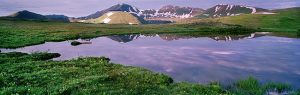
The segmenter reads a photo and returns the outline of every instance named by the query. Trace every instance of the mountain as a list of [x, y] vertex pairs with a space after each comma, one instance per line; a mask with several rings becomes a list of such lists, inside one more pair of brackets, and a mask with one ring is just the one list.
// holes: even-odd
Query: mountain
[[7, 17], [15, 19], [19, 19], [32, 20], [43, 20], [47, 21], [45, 20], [52, 21], [58, 21], [69, 22], [69, 17], [62, 15], [43, 15], [32, 12], [25, 10], [21, 11], [20, 11], [12, 14], [8, 16], [5, 17]]
[[93, 14], [89, 15], [88, 16], [79, 18], [80, 19], [85, 19], [83, 20], [90, 19], [94, 19], [99, 17], [108, 12], [113, 11], [117, 11], [128, 12], [134, 14], [143, 18], [188, 18], [193, 17], [200, 14], [204, 12], [204, 10], [200, 8], [184, 7], [174, 6], [170, 5], [164, 6], [158, 10], [151, 9], [147, 10], [141, 10], [135, 7], [128, 4], [117, 4], [107, 9], [100, 11], [97, 12]]
[[268, 10], [260, 8], [246, 6], [240, 5], [230, 5], [224, 4], [220, 4], [218, 5], [217, 5], [213, 7], [208, 9], [203, 13], [202, 17], [217, 17], [230, 16], [234, 16], [244, 14], [253, 14], [261, 12], [268, 12]]
[[95, 19], [91, 19], [84, 21], [87, 23], [98, 23], [113, 24], [139, 24], [144, 23], [144, 20], [143, 19], [139, 17], [134, 14], [128, 12], [116, 11], [111, 11], [103, 15], [102, 16]]
[[200, 8], [184, 7], [168, 5], [166, 6], [164, 6], [158, 10], [151, 9], [147, 10], [142, 10], [141, 13], [138, 14], [142, 16], [145, 18], [190, 18], [203, 13], [204, 11], [204, 10]]
[[300, 7], [297, 7], [293, 8], [289, 8], [283, 9], [271, 10], [269, 11], [275, 13], [273, 14], [251, 14], [236, 16], [230, 16], [219, 18], [218, 21], [227, 24], [234, 24], [239, 25], [256, 28], [261, 28], [266, 29], [272, 31], [297, 31], [298, 28], [299, 30], [300, 24]]
[[68, 17], [64, 15], [45, 15], [45, 17], [49, 20], [53, 21], [57, 21], [70, 22], [69, 17]]
[[255, 33], [239, 35], [231, 35], [217, 36], [193, 35], [189, 35], [171, 34], [136, 34], [122, 35], [118, 35], [108, 36], [107, 38], [121, 43], [125, 43], [130, 42], [134, 40], [146, 37], [158, 37], [163, 40], [167, 41], [171, 41], [183, 39], [202, 38], [200, 37], [205, 38], [207, 37], [216, 41], [232, 41], [236, 40], [249, 39], [261, 37], [266, 36], [271, 34], [268, 32], [255, 32]]
[[138, 34], [132, 34], [128, 35], [117, 35], [109, 36], [107, 37], [115, 41], [122, 43], [126, 43], [134, 40], [139, 38], [141, 36]]
[[115, 5], [107, 9], [100, 11], [97, 12], [92, 14], [85, 17], [81, 17], [78, 19], [94, 19], [99, 17], [108, 12], [113, 11], [120, 11], [132, 13], [138, 13], [140, 12], [137, 8], [127, 4], [118, 4], [116, 5]]
[[22, 19], [37, 20], [46, 20], [48, 19], [44, 16], [40, 14], [35, 13], [25, 10], [21, 11], [20, 11], [6, 17], [16, 18], [18, 19]]
[[208, 37], [216, 41], [231, 41], [245, 39], [249, 39], [256, 38], [264, 36], [269, 35], [269, 32], [260, 32], [262, 33], [258, 32], [257, 33], [253, 33], [245, 35], [232, 35], [224, 36], [220, 36]]

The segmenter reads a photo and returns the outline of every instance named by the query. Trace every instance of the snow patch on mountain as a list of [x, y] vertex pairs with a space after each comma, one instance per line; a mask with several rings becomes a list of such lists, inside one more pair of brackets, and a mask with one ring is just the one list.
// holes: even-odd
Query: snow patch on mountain
[[215, 14], [220, 8], [218, 5], [215, 9]]
[[205, 16], [208, 15], [208, 17], [215, 17], [230, 16], [234, 16], [244, 14], [254, 14], [258, 12], [263, 12], [268, 11], [268, 10], [260, 8], [253, 7], [240, 5], [233, 5], [223, 4], [219, 4], [215, 6], [206, 10], [204, 13]]
[[107, 9], [99, 11], [93, 14], [89, 15], [85, 17], [81, 17], [78, 19], [85, 20], [90, 19], [94, 19], [99, 17], [103, 15], [108, 12], [114, 11], [118, 11], [127, 12], [140, 17], [148, 19], [147, 18], [153, 19], [151, 18], [155, 18], [190, 18], [203, 13], [205, 11], [202, 9], [198, 8], [186, 7], [174, 6], [170, 5], [164, 6], [161, 8], [157, 10], [152, 9], [146, 10], [139, 10], [139, 8], [133, 6], [128, 4], [117, 4]]
[[151, 9], [145, 10], [141, 10], [139, 14], [139, 16], [143, 16], [145, 18], [190, 18], [200, 14], [204, 12], [204, 10], [199, 8], [183, 7], [168, 5], [163, 7], [158, 10]]
[[251, 14], [252, 12], [252, 14], [256, 13], [256, 8], [252, 7], [245, 7], [252, 10]]
[[[226, 10], [224, 11], [228, 11], [232, 10], [232, 9], [234, 6], [239, 7], [247, 8], [253, 11], [251, 12], [252, 14], [256, 13], [256, 8], [247, 6], [231, 5], [221, 4], [220, 4], [216, 6], [215, 9], [215, 13], [216, 13], [223, 7], [221, 6], [226, 6]], [[231, 13], [227, 14], [230, 15], [230, 14]]]
[[102, 21], [105, 23], [109, 23], [111, 20], [112, 19], [106, 18]]
[[110, 12], [108, 13], [107, 14], [108, 17], [114, 14], [113, 12]]

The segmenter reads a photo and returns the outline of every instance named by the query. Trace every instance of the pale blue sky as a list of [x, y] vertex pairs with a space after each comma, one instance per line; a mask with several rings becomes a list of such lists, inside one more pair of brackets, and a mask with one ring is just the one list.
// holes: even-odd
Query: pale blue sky
[[197, 7], [206, 9], [213, 6], [217, 4], [235, 4], [246, 5], [270, 9], [274, 9], [300, 6], [300, 0], [0, 0], [0, 16], [8, 15], [14, 12], [22, 10], [27, 10], [42, 14], [63, 14], [69, 16], [76, 17], [85, 16], [95, 12], [109, 7], [116, 4], [121, 3], [125, 3], [130, 4], [137, 7], [141, 9], [157, 9], [165, 5], [173, 5], [184, 6]]

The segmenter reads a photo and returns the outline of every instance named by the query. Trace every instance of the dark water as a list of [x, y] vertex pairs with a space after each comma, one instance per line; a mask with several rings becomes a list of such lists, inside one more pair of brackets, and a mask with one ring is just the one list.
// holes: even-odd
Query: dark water
[[172, 77], [177, 81], [184, 81], [200, 83], [207, 83], [210, 81], [220, 81], [226, 83], [239, 79], [247, 78], [248, 76], [252, 76], [264, 82], [269, 81], [288, 83], [296, 87], [300, 87], [300, 39], [289, 38], [270, 36], [266, 36], [263, 34], [254, 34], [234, 36], [213, 36], [203, 37], [187, 35], [171, 34], [162, 34], [158, 35], [119, 35], [95, 38], [96, 39], [82, 40], [77, 40], [83, 42], [91, 42], [91, 44], [84, 44], [77, 46], [70, 46], [71, 41], [57, 42], [48, 42], [44, 44], [15, 49], [0, 49], [4, 52], [16, 51], [25, 52], [47, 51], [49, 52], [60, 53], [62, 56], [53, 60], [66, 60], [79, 57], [94, 56], [105, 56], [110, 58], [113, 62], [126, 65], [143, 67], [156, 72], [164, 73]]

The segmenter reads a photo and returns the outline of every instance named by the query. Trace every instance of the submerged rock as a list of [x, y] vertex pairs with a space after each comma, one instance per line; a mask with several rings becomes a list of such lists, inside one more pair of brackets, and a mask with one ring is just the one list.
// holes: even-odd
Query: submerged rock
[[74, 41], [70, 43], [72, 44], [70, 45], [75, 46], [82, 44], [81, 43], [77, 41]]
[[91, 44], [93, 42], [82, 42], [76, 41], [72, 41], [71, 44], [73, 46], [75, 46], [83, 44]]

